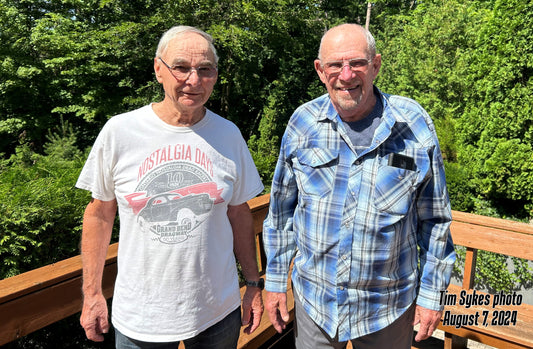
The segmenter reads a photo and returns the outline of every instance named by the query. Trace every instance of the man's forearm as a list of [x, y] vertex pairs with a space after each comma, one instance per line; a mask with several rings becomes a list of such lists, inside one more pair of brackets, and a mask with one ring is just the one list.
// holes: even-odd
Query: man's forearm
[[102, 293], [102, 279], [106, 256], [111, 237], [116, 210], [116, 201], [105, 202], [93, 199], [86, 208], [83, 221], [83, 227], [81, 243], [81, 251], [83, 270], [83, 292], [85, 296], [94, 296]]
[[[228, 206], [227, 214], [232, 227], [234, 240], [234, 252], [241, 266], [243, 274], [247, 281], [259, 281], [259, 274], [257, 264], [255, 240], [255, 235], [253, 229], [253, 218], [247, 202], [243, 204], [235, 206]], [[243, 331], [249, 335], [257, 329], [261, 321], [261, 317], [264, 311], [262, 299], [262, 293], [260, 288], [247, 286], [242, 302], [242, 325], [250, 325]]]
[[253, 229], [253, 217], [247, 203], [235, 206], [228, 206], [228, 216], [233, 230], [234, 242], [234, 252], [241, 266], [244, 276], [246, 280], [255, 281], [259, 280], [259, 275], [257, 263], [255, 236]]

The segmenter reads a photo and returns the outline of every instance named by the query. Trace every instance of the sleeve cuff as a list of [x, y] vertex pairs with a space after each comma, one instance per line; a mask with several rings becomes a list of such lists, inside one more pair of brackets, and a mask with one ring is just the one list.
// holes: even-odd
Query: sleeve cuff
[[422, 307], [432, 310], [438, 311], [442, 311], [444, 308], [440, 301], [442, 291], [443, 293], [446, 290], [440, 291], [442, 290], [430, 290], [425, 288], [421, 286], [418, 295], [417, 299], [416, 304]]
[[288, 274], [284, 276], [282, 275], [273, 275], [267, 272], [266, 275], [265, 286], [265, 290], [270, 291], [268, 292], [286, 293], [288, 289]]

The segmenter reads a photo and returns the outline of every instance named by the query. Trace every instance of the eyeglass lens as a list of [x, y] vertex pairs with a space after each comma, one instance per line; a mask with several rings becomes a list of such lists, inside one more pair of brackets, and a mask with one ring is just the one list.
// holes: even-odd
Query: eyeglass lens
[[159, 58], [164, 65], [168, 68], [175, 78], [181, 80], [185, 80], [191, 75], [194, 70], [199, 78], [212, 78], [216, 76], [217, 68], [211, 65], [204, 65], [197, 67], [192, 67], [185, 64], [180, 64], [169, 66], [163, 59]]
[[357, 59], [352, 59], [348, 61], [338, 61], [328, 62], [324, 65], [325, 69], [328, 74], [336, 74], [341, 72], [345, 65], [348, 65], [352, 71], [362, 71], [368, 66], [371, 61], [367, 59], [359, 58]]

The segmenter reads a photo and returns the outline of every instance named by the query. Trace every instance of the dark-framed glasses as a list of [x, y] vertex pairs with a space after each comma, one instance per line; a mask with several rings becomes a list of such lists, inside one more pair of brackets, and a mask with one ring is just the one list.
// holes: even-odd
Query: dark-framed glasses
[[174, 77], [179, 80], [187, 80], [193, 71], [195, 71], [199, 78], [210, 79], [216, 77], [217, 73], [217, 66], [210, 64], [204, 64], [197, 67], [193, 67], [184, 63], [179, 63], [171, 66], [166, 63], [161, 57], [157, 57], [169, 70]]
[[372, 62], [372, 59], [362, 58], [353, 58], [355, 59], [346, 60], [332, 61], [324, 63], [322, 66], [326, 74], [330, 76], [340, 74], [344, 67], [344, 66], [348, 65], [352, 72], [360, 72], [365, 71]]

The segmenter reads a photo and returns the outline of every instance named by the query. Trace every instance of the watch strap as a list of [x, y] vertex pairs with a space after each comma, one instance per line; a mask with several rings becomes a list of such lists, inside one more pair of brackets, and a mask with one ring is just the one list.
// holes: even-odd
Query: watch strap
[[262, 291], [264, 288], [264, 279], [261, 278], [257, 281], [248, 281], [248, 279], [245, 283], [246, 286], [253, 287], [257, 287], [261, 289]]

